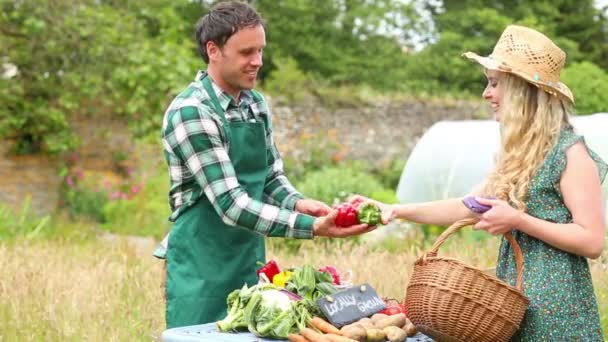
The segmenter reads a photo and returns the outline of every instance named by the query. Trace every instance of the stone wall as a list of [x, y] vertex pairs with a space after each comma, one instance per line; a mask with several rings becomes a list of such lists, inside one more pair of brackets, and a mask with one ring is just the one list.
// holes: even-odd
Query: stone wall
[[30, 211], [39, 214], [45, 214], [53, 211], [59, 205], [59, 192], [63, 179], [60, 174], [63, 167], [75, 165], [84, 170], [95, 172], [113, 171], [123, 158], [133, 153], [134, 146], [130, 143], [132, 138], [125, 122], [108, 117], [99, 117], [95, 118], [81, 118], [72, 121], [72, 126], [80, 141], [79, 148], [75, 151], [59, 157], [53, 157], [45, 155], [36, 155], [16, 156], [10, 154], [11, 141], [4, 141], [0, 146], [0, 204], [8, 204], [10, 208], [19, 209], [23, 207], [26, 199], [31, 200]]
[[478, 102], [454, 101], [431, 102], [415, 100], [381, 103], [372, 107], [330, 110], [316, 106], [303, 106], [295, 107], [277, 106], [273, 108], [274, 137], [283, 155], [297, 158], [306, 153], [306, 149], [321, 143], [322, 140], [331, 140], [339, 145], [341, 157], [372, 162], [384, 162], [396, 158], [406, 159], [410, 151], [427, 128], [437, 121], [471, 119], [478, 116], [486, 110], [485, 106]]
[[[331, 157], [354, 159], [380, 163], [396, 158], [405, 159], [420, 136], [434, 123], [441, 120], [471, 119], [485, 110], [481, 103], [450, 101], [433, 102], [414, 100], [406, 100], [397, 102], [387, 102], [363, 108], [326, 109], [314, 104], [290, 107], [279, 105], [273, 107], [273, 123], [275, 140], [284, 157], [300, 158], [312, 149], [322, 146], [332, 146], [338, 154]], [[62, 181], [59, 170], [62, 165], [74, 163], [83, 169], [91, 171], [106, 171], [114, 169], [122, 159], [135, 152], [127, 126], [124, 122], [109, 117], [75, 119], [73, 126], [81, 141], [80, 147], [68, 156], [53, 158], [46, 156], [12, 156], [8, 154], [10, 143], [3, 143], [0, 147], [0, 202], [16, 208], [20, 207], [27, 196], [31, 196], [32, 208], [39, 213], [51, 212], [58, 204], [58, 192]]]
[[56, 207], [59, 197], [58, 191], [61, 179], [58, 176], [58, 160], [45, 156], [9, 156], [8, 153], [11, 146], [10, 142], [5, 141], [0, 146], [0, 204], [6, 204], [15, 209], [24, 207], [27, 197], [30, 201], [30, 209], [35, 213], [46, 213], [51, 211]]

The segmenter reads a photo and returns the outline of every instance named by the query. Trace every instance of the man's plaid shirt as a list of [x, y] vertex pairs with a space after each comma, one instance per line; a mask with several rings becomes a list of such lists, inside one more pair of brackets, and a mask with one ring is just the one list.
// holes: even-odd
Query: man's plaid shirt
[[[263, 202], [252, 199], [240, 185], [229, 157], [230, 144], [226, 137], [221, 119], [211, 105], [210, 98], [203, 86], [201, 81], [205, 74], [199, 71], [194, 81], [181, 93], [172, 102], [164, 115], [162, 133], [165, 158], [168, 164], [171, 183], [169, 198], [172, 213], [170, 220], [175, 221], [180, 214], [202, 197], [209, 199], [218, 214], [226, 224], [246, 228], [267, 236], [279, 236], [299, 238], [312, 238], [312, 225], [315, 218], [294, 211], [296, 200], [303, 198], [293, 187], [283, 173], [283, 164], [272, 137], [271, 124], [266, 124], [266, 150], [269, 171], [264, 188]], [[270, 123], [271, 117], [265, 100], [256, 104], [250, 91], [242, 91], [240, 101], [237, 105], [231, 97], [212, 82], [217, 97], [224, 110], [227, 122], [239, 122], [255, 120]]]

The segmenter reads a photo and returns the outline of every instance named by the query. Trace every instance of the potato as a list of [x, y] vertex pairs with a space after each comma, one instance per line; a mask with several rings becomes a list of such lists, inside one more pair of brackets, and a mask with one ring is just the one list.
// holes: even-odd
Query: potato
[[392, 326], [399, 327], [399, 328], [403, 327], [406, 323], [407, 318], [406, 318], [405, 314], [401, 313], [398, 314], [389, 316], [380, 320], [376, 322], [375, 321], [375, 326], [380, 329], [384, 329], [385, 327]]
[[363, 325], [361, 324], [357, 321], [358, 322], [354, 322], [347, 325], [342, 326], [340, 329], [341, 330], [347, 329], [355, 326], [359, 326], [363, 327]]
[[366, 317], [359, 320], [360, 321], [355, 322], [355, 324], [359, 324], [365, 327], [366, 328], [374, 328], [375, 326], [374, 322], [369, 318]]
[[407, 337], [408, 337], [406, 333], [402, 328], [394, 326], [388, 326], [383, 329], [383, 330], [386, 334], [387, 338], [389, 342], [402, 342], [406, 341]]
[[343, 336], [345, 336], [351, 339], [356, 340], [360, 342], [365, 342], [367, 338], [367, 334], [366, 330], [362, 325], [358, 324], [354, 324], [348, 325], [341, 328], [340, 330]]
[[403, 329], [406, 333], [408, 338], [409, 337], [416, 335], [418, 331], [414, 324], [408, 319]]
[[371, 320], [375, 323], [385, 318], [389, 317], [388, 315], [381, 313], [377, 313], [371, 316]]
[[367, 337], [367, 341], [370, 342], [382, 342], [386, 339], [386, 334], [383, 330], [375, 328], [368, 328], [367, 330], [366, 328]]

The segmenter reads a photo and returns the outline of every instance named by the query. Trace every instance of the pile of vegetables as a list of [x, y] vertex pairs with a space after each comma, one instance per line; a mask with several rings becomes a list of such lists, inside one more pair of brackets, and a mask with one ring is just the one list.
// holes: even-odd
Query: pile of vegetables
[[[216, 323], [219, 332], [249, 331], [257, 336], [278, 339], [288, 339], [293, 342], [378, 342], [387, 340], [391, 342], [402, 342], [417, 333], [416, 329], [406, 316], [407, 311], [403, 304], [395, 300], [385, 299], [386, 308], [380, 312], [345, 326], [339, 329], [327, 321], [315, 301], [321, 297], [328, 296], [337, 292], [335, 285], [341, 282], [335, 267], [329, 266], [317, 269], [309, 265], [282, 271], [276, 262], [271, 261], [261, 267], [258, 273], [273, 283], [263, 281], [252, 287], [245, 285], [240, 289], [231, 292], [227, 298], [228, 310], [227, 316]], [[283, 283], [284, 287], [276, 284]]]
[[[262, 266], [256, 273], [260, 279], [264, 278], [275, 285], [281, 287], [285, 287], [288, 281], [297, 273], [297, 279], [290, 282], [303, 283], [310, 283], [312, 287], [312, 279], [311, 275], [314, 275], [315, 283], [323, 283], [327, 282], [332, 283], [335, 285], [341, 285], [341, 278], [336, 268], [330, 265], [322, 267], [317, 271], [310, 266], [305, 266], [299, 269], [290, 269], [282, 271], [276, 261], [271, 260], [265, 264], [259, 262]], [[321, 285], [322, 288], [327, 285]], [[295, 292], [298, 293], [297, 288]]]
[[371, 226], [374, 226], [382, 223], [381, 216], [381, 211], [379, 207], [372, 203], [363, 203], [358, 209], [349, 203], [342, 203], [336, 207], [337, 212], [337, 216], [335, 220], [336, 225], [340, 227], [349, 227], [358, 224], [367, 224]]
[[313, 317], [308, 323], [308, 327], [301, 330], [299, 334], [290, 334], [288, 338], [290, 342], [382, 342], [387, 340], [390, 342], [404, 342], [409, 337], [418, 333], [412, 322], [408, 320], [405, 314], [401, 313], [394, 315], [387, 315], [378, 313], [368, 317], [363, 318], [358, 321], [343, 327], [339, 329], [331, 324], [318, 317]]
[[[335, 293], [337, 290], [333, 283], [332, 273], [317, 270], [309, 265], [293, 269], [289, 278], [285, 284], [285, 289], [271, 283], [260, 283], [252, 287], [244, 286], [240, 289], [231, 292], [227, 298], [228, 314], [225, 318], [215, 323], [220, 332], [228, 332], [249, 331], [257, 336], [281, 339], [286, 339], [291, 334], [298, 333], [306, 327], [308, 322], [315, 316], [323, 315], [315, 301], [321, 297]], [[274, 281], [281, 272], [272, 275]], [[269, 271], [269, 267], [262, 271]]]
[[228, 315], [222, 320], [216, 322], [218, 330], [222, 332], [228, 332], [249, 331], [258, 336], [286, 339], [290, 333], [298, 332], [305, 328], [307, 323], [319, 309], [314, 302], [289, 292], [274, 285], [266, 283], [249, 287], [245, 286], [230, 293], [227, 299], [228, 305]]
[[334, 279], [330, 271], [320, 271], [309, 265], [304, 265], [303, 267], [294, 269], [292, 276], [290, 278], [285, 285], [285, 289], [312, 301], [316, 301], [318, 298], [335, 293], [337, 290], [334, 284]]

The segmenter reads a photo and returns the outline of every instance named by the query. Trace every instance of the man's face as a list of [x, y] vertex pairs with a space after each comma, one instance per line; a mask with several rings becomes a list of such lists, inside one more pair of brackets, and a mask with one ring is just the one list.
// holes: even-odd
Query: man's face
[[208, 50], [210, 59], [210, 63], [214, 63], [218, 71], [221, 80], [215, 80], [222, 88], [233, 96], [242, 90], [251, 89], [255, 87], [258, 71], [263, 66], [262, 57], [263, 50], [266, 45], [264, 28], [260, 25], [254, 27], [244, 28], [240, 30], [229, 38], [220, 50], [213, 42], [214, 47]]

